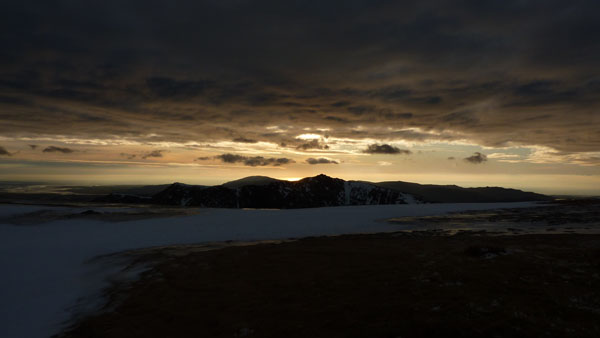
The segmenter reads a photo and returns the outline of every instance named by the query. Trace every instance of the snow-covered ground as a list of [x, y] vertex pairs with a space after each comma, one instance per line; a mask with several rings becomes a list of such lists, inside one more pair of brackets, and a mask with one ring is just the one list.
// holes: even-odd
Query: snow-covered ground
[[[529, 207], [536, 203], [487, 203], [483, 204], [432, 204], [355, 206], [308, 209], [276, 210], [203, 209], [195, 215], [148, 219], [124, 222], [107, 222], [77, 219], [55, 221], [32, 226], [0, 225], [0, 338], [46, 338], [60, 331], [63, 323], [70, 319], [72, 312], [68, 309], [76, 304], [79, 298], [95, 294], [105, 285], [104, 280], [109, 272], [101, 267], [84, 263], [95, 256], [131, 249], [162, 245], [237, 240], [249, 241], [311, 236], [392, 231], [407, 228], [381, 221], [392, 217], [440, 215], [446, 212], [502, 208]], [[42, 210], [65, 208], [38, 206], [0, 205], [0, 219], [20, 214]], [[80, 212], [87, 209], [67, 208]]]

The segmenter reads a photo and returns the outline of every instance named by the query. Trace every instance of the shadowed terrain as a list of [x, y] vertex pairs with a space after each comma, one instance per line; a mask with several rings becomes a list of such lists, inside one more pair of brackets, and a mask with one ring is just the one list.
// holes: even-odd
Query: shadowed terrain
[[15, 184], [0, 185], [0, 203], [23, 203], [83, 205], [90, 204], [149, 204], [222, 208], [303, 208], [349, 205], [403, 204], [426, 203], [479, 203], [541, 201], [553, 200], [552, 197], [536, 193], [498, 187], [465, 188], [457, 186], [424, 185], [399, 181], [374, 183], [363, 181], [347, 181], [322, 174], [293, 182], [262, 176], [251, 176], [214, 186], [191, 185], [179, 183], [164, 185], [137, 186], [133, 185], [107, 186], [62, 186]]
[[600, 235], [548, 235], [492, 236], [484, 233], [462, 232], [452, 236], [439, 236], [429, 232], [311, 238], [286, 243], [227, 248], [215, 251], [197, 252], [189, 247], [161, 248], [133, 255], [138, 263], [154, 262], [154, 267], [131, 285], [121, 285], [108, 290], [110, 301], [105, 312], [83, 319], [60, 337], [396, 337], [418, 337], [441, 336], [472, 337], [490, 336], [499, 337], [598, 337], [600, 331]]

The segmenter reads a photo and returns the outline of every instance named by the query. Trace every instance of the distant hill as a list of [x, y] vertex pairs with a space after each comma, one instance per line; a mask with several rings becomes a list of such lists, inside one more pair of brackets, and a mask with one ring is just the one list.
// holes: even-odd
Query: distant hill
[[[280, 180], [264, 176], [251, 176], [216, 186], [201, 186], [176, 183], [156, 189], [153, 195], [136, 194], [117, 192], [95, 199], [96, 202], [121, 203], [134, 203], [221, 208], [301, 208], [352, 205], [437, 203], [466, 203], [540, 201], [552, 200], [552, 197], [530, 192], [498, 187], [464, 188], [453, 185], [424, 185], [399, 181], [374, 183], [362, 181], [347, 181], [320, 174], [294, 182]], [[144, 192], [153, 191], [151, 187], [142, 187]], [[139, 187], [127, 191], [135, 192]]]
[[232, 181], [222, 184], [222, 186], [227, 188], [234, 189], [249, 185], [263, 186], [272, 183], [279, 182], [283, 182], [280, 180], [265, 176], [250, 176], [244, 178]]
[[432, 203], [464, 203], [487, 202], [509, 202], [532, 201], [539, 201], [552, 200], [553, 198], [548, 196], [531, 192], [525, 192], [520, 190], [497, 187], [489, 187], [465, 188], [454, 185], [424, 185], [413, 183], [398, 181], [389, 181], [385, 182], [374, 183], [375, 185], [386, 188], [402, 191], [409, 194], [415, 195], [425, 201]]
[[132, 195], [141, 196], [145, 196], [150, 197], [159, 192], [165, 189], [171, 185], [169, 184], [165, 184], [161, 185], [126, 185], [104, 186], [80, 186], [66, 187], [67, 191], [71, 193], [91, 195], [110, 194], [110, 193]]
[[170, 186], [170, 184], [158, 185], [127, 185], [93, 186], [59, 186], [41, 183], [0, 183], [0, 203], [44, 204], [57, 205], [62, 205], [83, 204], [91, 202], [114, 203], [144, 203], [148, 203], [152, 196]]

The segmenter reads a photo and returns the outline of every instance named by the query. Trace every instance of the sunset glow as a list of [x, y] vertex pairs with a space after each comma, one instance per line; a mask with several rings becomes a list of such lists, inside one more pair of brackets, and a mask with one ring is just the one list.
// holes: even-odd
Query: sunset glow
[[[256, 174], [279, 178], [312, 176], [321, 173], [348, 179], [397, 180], [474, 186], [501, 185], [550, 193], [596, 194], [600, 188], [599, 52], [597, 18], [589, 15], [595, 11], [558, 3], [549, 11], [516, 2], [497, 12], [482, 5], [456, 12], [451, 2], [439, 1], [414, 7], [400, 2], [357, 2], [354, 7], [295, 4], [290, 8], [263, 1], [188, 2], [175, 8], [157, 5], [147, 14], [111, 1], [90, 6], [75, 16], [66, 8], [46, 6], [38, 11], [18, 7], [24, 22], [5, 17], [3, 23], [19, 42], [1, 53], [0, 117], [0, 180], [103, 184], [187, 182], [201, 184], [217, 183]], [[60, 17], [49, 30], [44, 22], [47, 17]], [[514, 31], [495, 29], [500, 26], [516, 27]], [[45, 44], [35, 43], [39, 33]], [[135, 27], [127, 20], [135, 16]]]

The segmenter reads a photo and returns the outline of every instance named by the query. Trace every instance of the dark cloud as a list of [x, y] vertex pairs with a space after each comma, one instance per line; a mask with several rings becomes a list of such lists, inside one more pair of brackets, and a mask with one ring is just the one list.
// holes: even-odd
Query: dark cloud
[[297, 146], [296, 149], [301, 150], [319, 149], [322, 150], [329, 149], [329, 145], [321, 143], [318, 139], [314, 139], [308, 142], [304, 143], [303, 143]]
[[147, 79], [146, 83], [151, 93], [162, 98], [188, 98], [197, 96], [203, 92], [208, 87], [212, 86], [212, 81], [200, 81], [178, 80], [166, 77], [153, 77]]
[[455, 157], [451, 157], [453, 156], [446, 158], [449, 160], [455, 160]]
[[159, 158], [163, 157], [163, 154], [164, 150], [154, 150], [150, 152], [143, 155], [142, 158], [142, 159], [153, 158]]
[[128, 159], [129, 160], [136, 158], [137, 156], [136, 154], [120, 153], [119, 155], [122, 157], [124, 157]]
[[4, 148], [5, 147], [0, 146], [0, 156], [10, 156], [13, 155]]
[[196, 159], [194, 160], [199, 161], [204, 161], [209, 160], [213, 157], [204, 156], [206, 157], [199, 157]]
[[454, 127], [455, 126], [460, 126], [464, 128], [480, 126], [481, 122], [477, 115], [476, 111], [472, 110], [462, 110], [456, 111], [451, 113], [440, 116], [440, 122], [444, 123], [445, 125]]
[[214, 157], [225, 163], [242, 163], [247, 166], [279, 166], [288, 164], [296, 162], [291, 159], [285, 158], [266, 158], [261, 156], [257, 156], [251, 157], [234, 154], [226, 153]]
[[343, 107], [348, 105], [352, 103], [349, 101], [337, 101], [339, 102], [335, 102], [329, 105], [332, 107]]
[[235, 142], [242, 143], [257, 143], [258, 141], [253, 139], [249, 139], [244, 137], [238, 137], [232, 140]]
[[333, 160], [326, 158], [307, 158], [306, 161], [306, 163], [313, 165], [320, 164], [339, 164], [339, 162], [335, 160]]
[[[593, 152], [600, 148], [600, 134], [596, 132], [600, 105], [600, 22], [596, 15], [600, 10], [600, 2], [594, 0], [558, 1], [466, 1], [437, 0], [424, 2], [356, 0], [293, 1], [255, 0], [182, 0], [173, 5], [164, 2], [135, 0], [123, 5], [121, 1], [108, 0], [84, 6], [73, 1], [54, 5], [46, 1], [6, 2], [0, 16], [0, 45], [5, 46], [0, 53], [0, 109], [2, 116], [0, 132], [4, 137], [41, 135], [98, 138], [126, 138], [142, 142], [157, 141], [211, 143], [245, 135], [244, 139], [280, 143], [292, 139], [309, 127], [330, 128], [333, 137], [391, 140], [416, 135], [396, 131], [418, 127], [424, 139], [459, 140], [467, 139], [486, 146], [506, 144], [543, 145], [567, 152]], [[288, 129], [272, 133], [265, 130], [270, 125]]]
[[324, 119], [330, 121], [342, 123], [347, 123], [350, 121], [347, 119], [342, 117], [332, 116], [325, 116]]
[[37, 149], [38, 147], [38, 145], [32, 144], [27, 145], [33, 150]]
[[387, 120], [396, 120], [409, 119], [415, 116], [411, 113], [397, 113], [390, 111], [385, 110], [380, 112], [380, 115]]
[[487, 157], [486, 155], [479, 152], [475, 152], [473, 155], [468, 157], [464, 158], [464, 161], [475, 164], [479, 164], [487, 161]]
[[516, 86], [514, 90], [515, 94], [519, 96], [536, 96], [549, 94], [553, 93], [553, 87], [557, 84], [553, 81], [545, 80], [538, 80]]
[[248, 157], [240, 155], [232, 154], [226, 153], [228, 154], [217, 155], [216, 158], [221, 159], [223, 162], [228, 163], [234, 163], [241, 162], [245, 161]]
[[357, 105], [359, 106], [355, 106], [347, 107], [346, 110], [352, 114], [357, 115], [361, 115], [369, 113], [372, 113], [376, 111], [376, 107], [372, 105], [364, 106], [366, 105]]
[[69, 148], [63, 147], [52, 146], [48, 146], [42, 151], [45, 153], [52, 153], [57, 152], [65, 154], [73, 153], [74, 151], [74, 150]]
[[367, 147], [367, 149], [363, 150], [364, 153], [375, 154], [409, 154], [413, 153], [410, 150], [402, 149], [392, 146], [388, 144], [372, 144]]

